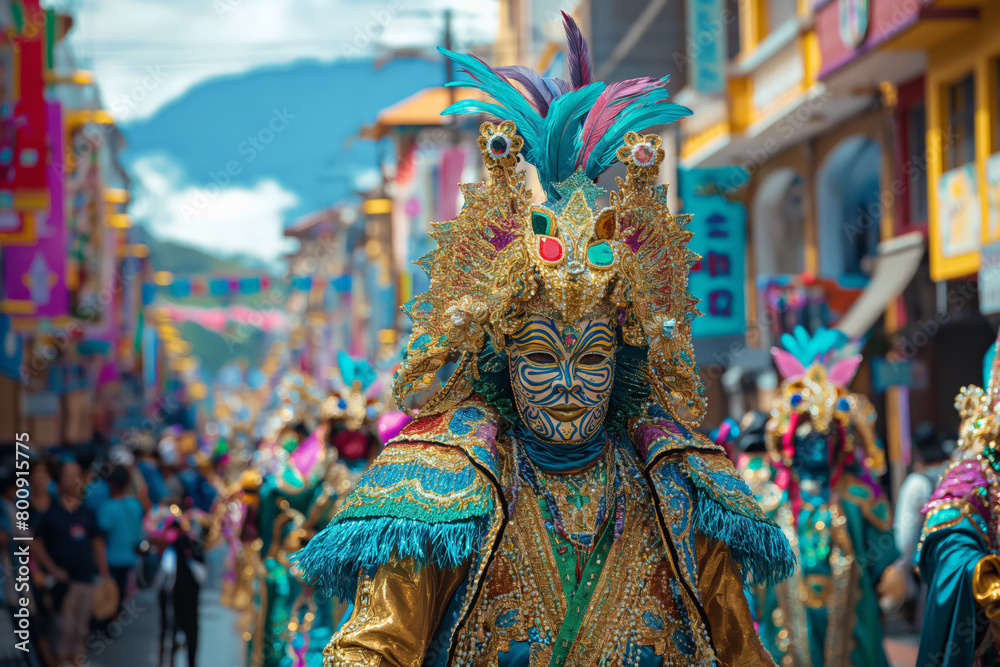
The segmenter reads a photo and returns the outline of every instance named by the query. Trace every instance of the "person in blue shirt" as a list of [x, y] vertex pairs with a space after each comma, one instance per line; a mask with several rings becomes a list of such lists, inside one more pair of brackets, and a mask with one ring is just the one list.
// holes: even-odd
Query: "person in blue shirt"
[[142, 523], [144, 514], [142, 503], [132, 494], [129, 473], [125, 467], [116, 465], [108, 476], [107, 483], [110, 490], [110, 497], [102, 502], [97, 511], [98, 526], [106, 536], [107, 561], [111, 576], [118, 587], [120, 604], [125, 600], [129, 578], [140, 560], [137, 549], [144, 538]]
[[140, 455], [137, 466], [145, 481], [148, 491], [149, 500], [152, 505], [159, 504], [167, 494], [167, 491], [161, 467], [162, 463], [158, 452], [154, 450], [150, 452], [142, 451]]

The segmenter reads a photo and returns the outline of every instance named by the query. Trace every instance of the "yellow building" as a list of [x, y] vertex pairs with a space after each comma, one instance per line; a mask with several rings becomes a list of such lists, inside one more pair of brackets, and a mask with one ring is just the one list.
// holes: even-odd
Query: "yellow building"
[[[722, 91], [700, 90], [698, 76], [676, 99], [697, 111], [681, 125], [681, 170], [740, 164], [748, 172], [745, 181], [720, 185], [747, 206], [747, 344], [766, 347], [796, 324], [838, 326], [853, 336], [868, 337], [870, 359], [856, 381], [856, 388], [874, 395], [884, 419], [891, 460], [908, 462], [909, 425], [930, 420], [947, 431], [956, 418], [950, 403], [959, 385], [978, 380], [978, 367], [992, 333], [978, 310], [975, 284], [939, 282], [975, 274], [983, 245], [1000, 238], [1000, 165], [997, 112], [1000, 4], [986, 0], [959, 3], [940, 0], [749, 0], [722, 12], [720, 20], [738, 22], [739, 49], [721, 68], [711, 60], [719, 51], [706, 47], [721, 30], [712, 20], [689, 26], [689, 66], [726, 72]], [[688, 0], [689, 12], [716, 3], [720, 0]]]

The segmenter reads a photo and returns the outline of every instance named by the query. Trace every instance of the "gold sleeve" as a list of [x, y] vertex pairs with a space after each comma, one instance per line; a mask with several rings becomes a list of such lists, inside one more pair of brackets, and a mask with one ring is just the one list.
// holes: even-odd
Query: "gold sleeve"
[[447, 605], [468, 572], [468, 564], [453, 570], [442, 570], [433, 564], [419, 569], [412, 558], [391, 562], [378, 568], [373, 577], [361, 575], [351, 617], [333, 637], [324, 651], [324, 667], [382, 667], [418, 667], [423, 661], [424, 655]]
[[994, 554], [989, 554], [979, 560], [974, 571], [973, 580], [973, 593], [979, 607], [983, 609], [988, 618], [993, 619], [1000, 618], [1000, 557]]
[[774, 667], [773, 660], [759, 639], [743, 588], [742, 579], [727, 545], [720, 540], [711, 539], [698, 532], [696, 539], [699, 579], [698, 584], [700, 596], [710, 625], [711, 636], [721, 665], [734, 666], [761, 666]]

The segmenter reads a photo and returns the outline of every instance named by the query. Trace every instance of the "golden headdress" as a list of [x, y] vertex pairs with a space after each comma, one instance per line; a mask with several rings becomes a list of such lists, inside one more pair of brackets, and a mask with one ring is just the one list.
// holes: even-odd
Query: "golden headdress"
[[[421, 416], [437, 414], [452, 407], [471, 394], [488, 337], [496, 341], [517, 330], [531, 313], [572, 321], [612, 316], [628, 346], [648, 347], [648, 380], [658, 400], [675, 418], [693, 425], [701, 421], [706, 405], [694, 360], [690, 337], [690, 322], [697, 316], [696, 301], [687, 290], [689, 269], [698, 257], [688, 249], [687, 216], [673, 216], [668, 208], [666, 186], [653, 186], [664, 156], [659, 136], [638, 134], [630, 129], [668, 122], [691, 112], [665, 101], [664, 79], [638, 79], [608, 85], [592, 81], [589, 53], [572, 20], [567, 17], [572, 81], [546, 80], [526, 68], [492, 68], [474, 57], [444, 52], [473, 76], [474, 82], [461, 83], [487, 91], [499, 104], [464, 100], [444, 113], [487, 113], [503, 120], [482, 124], [478, 141], [487, 173], [485, 182], [461, 185], [465, 205], [456, 219], [431, 225], [438, 248], [416, 262], [430, 277], [430, 287], [403, 308], [413, 321], [413, 331], [394, 382], [394, 397], [402, 408], [409, 396], [432, 387], [437, 373], [448, 361], [457, 363], [451, 376], [420, 410]], [[549, 197], [544, 206], [534, 205], [517, 164], [522, 154], [536, 169]], [[628, 167], [605, 208], [596, 202], [606, 192], [593, 181], [616, 160]], [[510, 83], [521, 83], [524, 93]]]
[[370, 416], [374, 416], [382, 412], [382, 405], [377, 398], [384, 386], [378, 379], [376, 371], [366, 359], [352, 357], [342, 350], [338, 354], [337, 374], [339, 375], [339, 387], [322, 403], [321, 414], [323, 419], [345, 420], [347, 429], [354, 431], [360, 430]]
[[791, 467], [794, 454], [793, 436], [797, 426], [807, 418], [818, 433], [837, 432], [839, 444], [830, 465], [842, 464], [845, 454], [876, 476], [883, 474], [886, 465], [884, 453], [878, 444], [875, 428], [876, 414], [870, 402], [863, 396], [850, 392], [847, 388], [863, 358], [859, 354], [832, 361], [833, 354], [848, 342], [848, 337], [838, 330], [820, 327], [811, 337], [802, 326], [796, 328], [794, 335], [784, 334], [781, 339], [786, 349], [772, 348], [771, 352], [784, 379], [767, 425], [766, 445], [774, 460], [785, 467]]

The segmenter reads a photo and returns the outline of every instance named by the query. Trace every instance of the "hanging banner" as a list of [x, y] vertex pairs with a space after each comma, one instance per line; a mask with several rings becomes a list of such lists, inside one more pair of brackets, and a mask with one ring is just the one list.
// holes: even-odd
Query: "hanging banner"
[[13, 37], [13, 56], [16, 75], [17, 99], [12, 116], [13, 144], [8, 165], [4, 171], [3, 190], [13, 193], [15, 209], [43, 209], [47, 207], [47, 182], [48, 148], [46, 127], [47, 113], [44, 91], [46, 13], [40, 6], [39, 0], [21, 0], [24, 14], [18, 18], [17, 32]]
[[701, 259], [692, 267], [689, 280], [689, 289], [695, 297], [701, 299], [698, 308], [704, 314], [692, 322], [692, 336], [697, 338], [745, 334], [745, 284], [746, 213], [742, 204], [726, 199], [717, 184], [746, 182], [734, 170], [743, 171], [738, 167], [715, 168], [682, 170], [679, 176], [683, 213], [694, 215], [688, 227], [694, 234], [690, 242], [690, 249], [700, 255]]
[[[66, 273], [66, 233], [62, 175], [57, 164], [49, 164], [49, 195], [52, 210], [46, 215], [40, 213], [36, 230], [37, 239], [33, 244], [3, 247], [3, 280], [4, 290], [2, 310], [10, 314], [49, 317], [63, 316], [69, 314], [70, 298]], [[54, 155], [62, 155], [64, 148], [61, 104], [50, 100], [47, 104], [47, 118]]]
[[184, 306], [165, 305], [160, 307], [165, 311], [172, 322], [192, 322], [217, 333], [224, 331], [230, 323], [258, 328], [266, 332], [279, 331], [287, 331], [290, 327], [287, 315], [283, 310], [258, 310], [242, 306], [233, 306], [225, 308], [219, 308]]

